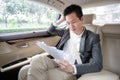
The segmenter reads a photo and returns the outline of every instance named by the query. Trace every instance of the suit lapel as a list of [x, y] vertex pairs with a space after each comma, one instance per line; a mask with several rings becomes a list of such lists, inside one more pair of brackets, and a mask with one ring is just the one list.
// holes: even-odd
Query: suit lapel
[[58, 46], [59, 47], [57, 48], [62, 50], [64, 45], [70, 37], [69, 30], [70, 29], [66, 30], [66, 32], [65, 33], [61, 39], [61, 40]]
[[85, 47], [85, 42], [87, 30], [85, 28], [85, 30], [81, 38], [80, 46], [79, 51], [82, 55], [83, 54]]
[[[70, 37], [69, 29], [67, 30], [66, 31], [62, 38], [61, 39], [61, 40], [58, 46], [57, 47], [57, 48], [62, 50], [64, 45]], [[81, 56], [84, 52], [85, 48], [85, 41], [87, 32], [86, 28], [81, 38], [80, 46], [79, 51], [81, 54]]]

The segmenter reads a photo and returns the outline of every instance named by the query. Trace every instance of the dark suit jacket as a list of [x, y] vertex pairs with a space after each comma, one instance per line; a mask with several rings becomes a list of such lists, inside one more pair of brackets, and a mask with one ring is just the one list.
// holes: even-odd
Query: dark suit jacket
[[[85, 30], [81, 38], [80, 47], [79, 52], [81, 53], [80, 56], [83, 64], [75, 64], [77, 71], [77, 76], [79, 76], [86, 73], [97, 72], [101, 70], [103, 66], [102, 65], [102, 57], [100, 43], [99, 35], [94, 33], [90, 31], [85, 29]], [[52, 26], [48, 29], [48, 33], [50, 33], [52, 35], [56, 35], [61, 36], [61, 40], [59, 42], [56, 47], [61, 50], [63, 49], [64, 45], [69, 38], [70, 38], [69, 29], [57, 29], [55, 26], [51, 25]]]

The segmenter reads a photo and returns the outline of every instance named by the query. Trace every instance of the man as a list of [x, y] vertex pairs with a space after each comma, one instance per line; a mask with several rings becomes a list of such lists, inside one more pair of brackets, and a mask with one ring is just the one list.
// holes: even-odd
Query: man
[[[74, 4], [69, 6], [64, 10], [63, 16], [50, 27], [48, 31], [51, 35], [56, 35], [61, 36], [61, 39], [59, 43], [58, 43], [56, 47], [61, 50], [63, 50], [66, 54], [70, 54], [74, 56], [75, 60], [76, 59], [74, 64], [70, 64], [69, 61], [63, 60], [65, 61], [55, 60], [51, 59], [47, 57], [37, 57], [32, 60], [29, 66], [24, 67], [20, 70], [19, 75], [19, 80], [27, 79], [28, 80], [76, 80], [76, 77], [80, 77], [80, 75], [88, 73], [97, 72], [101, 70], [102, 68], [102, 57], [101, 52], [99, 35], [92, 32], [88, 30], [83, 26], [83, 22], [84, 20], [82, 10], [80, 6]], [[64, 21], [66, 21], [67, 27], [66, 29], [57, 29], [57, 25], [58, 25]]]

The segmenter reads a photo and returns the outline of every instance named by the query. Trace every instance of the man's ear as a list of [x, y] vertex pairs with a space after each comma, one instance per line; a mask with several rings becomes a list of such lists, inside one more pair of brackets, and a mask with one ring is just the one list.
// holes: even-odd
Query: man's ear
[[81, 21], [84, 21], [84, 16], [82, 16], [81, 19]]
[[81, 17], [81, 22], [84, 23], [84, 16]]

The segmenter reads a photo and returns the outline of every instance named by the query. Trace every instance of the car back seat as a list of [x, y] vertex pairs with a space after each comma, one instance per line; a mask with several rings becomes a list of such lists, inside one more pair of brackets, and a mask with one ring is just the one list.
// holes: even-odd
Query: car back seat
[[85, 28], [91, 31], [96, 33], [97, 32], [97, 28], [96, 25], [93, 25], [93, 21], [96, 17], [95, 14], [87, 14], [85, 15], [84, 16], [84, 24]]
[[103, 63], [104, 69], [106, 69], [113, 72], [118, 74], [120, 77], [120, 24], [108, 24], [104, 25], [101, 29], [102, 35], [103, 40], [102, 38], [102, 48], [103, 58], [104, 62]]

